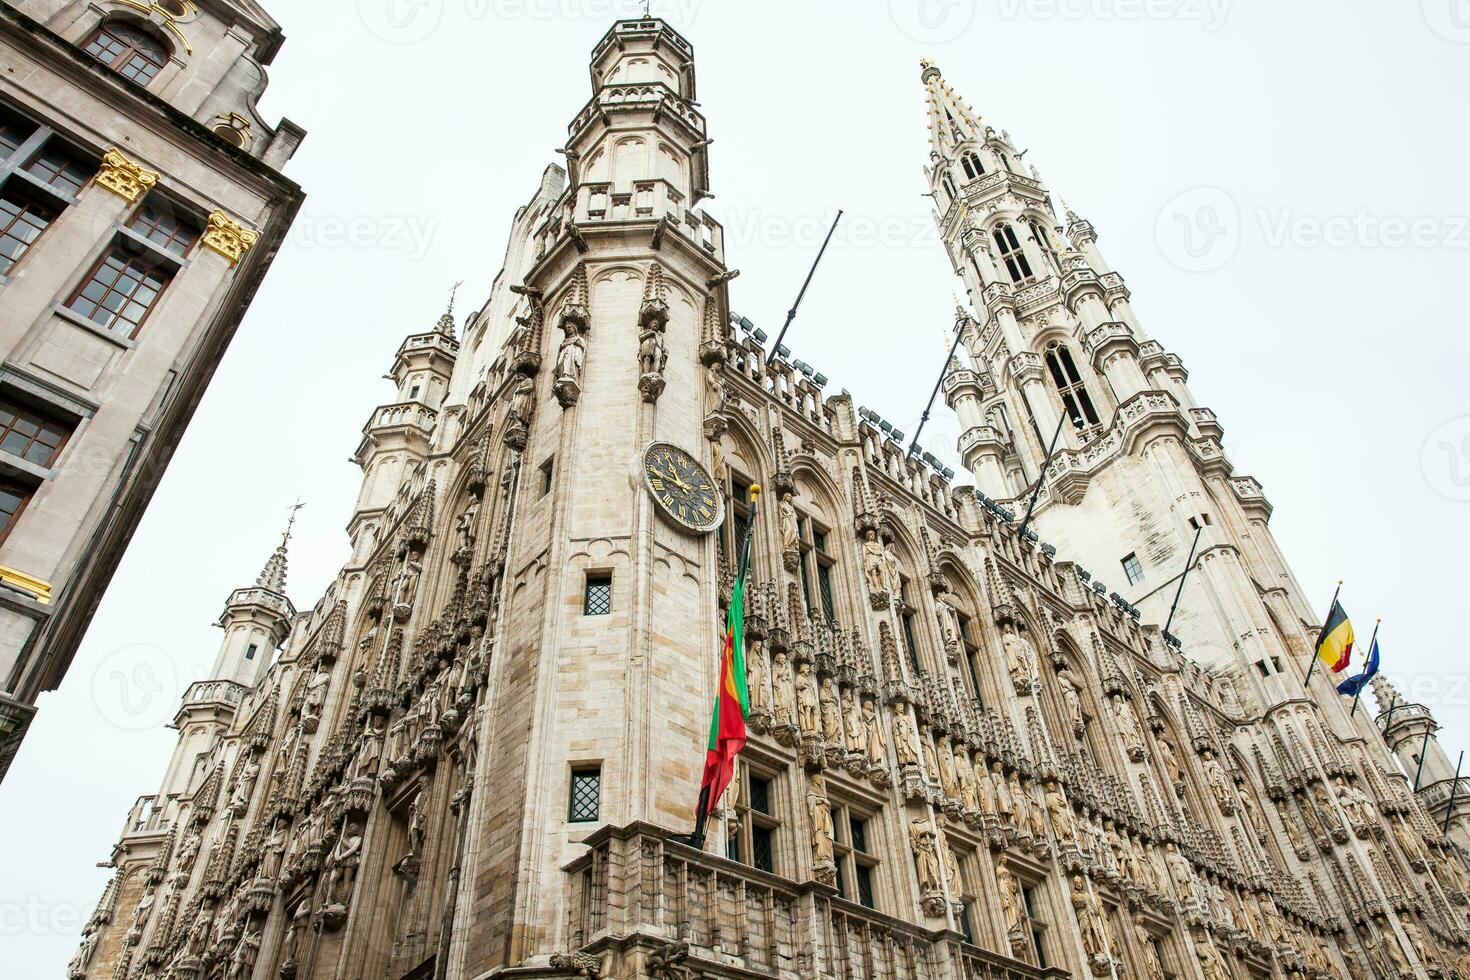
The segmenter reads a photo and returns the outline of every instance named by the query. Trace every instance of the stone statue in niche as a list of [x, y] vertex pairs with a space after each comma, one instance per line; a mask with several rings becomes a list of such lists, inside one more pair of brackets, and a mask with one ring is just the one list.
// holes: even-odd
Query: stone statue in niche
[[900, 766], [919, 766], [919, 758], [914, 726], [906, 702], [895, 702], [892, 706], [895, 755]]
[[812, 775], [807, 796], [808, 813], [812, 823], [812, 851], [814, 867], [819, 869], [834, 866], [834, 854], [833, 850], [834, 832], [830, 802], [826, 794], [824, 777], [819, 773]]
[[941, 892], [939, 865], [936, 848], [936, 834], [927, 818], [917, 817], [911, 822], [910, 839], [914, 857], [917, 876], [921, 891], [926, 896]]
[[850, 752], [863, 753], [866, 737], [866, 728], [861, 707], [853, 691], [849, 689], [842, 692], [842, 711], [845, 730], [845, 747]]
[[1096, 965], [1106, 960], [1108, 950], [1106, 933], [1096, 899], [1090, 894], [1082, 875], [1073, 875], [1071, 883], [1071, 901], [1078, 924], [1082, 942], [1090, 960]]
[[885, 542], [884, 552], [889, 590], [895, 597], [901, 596], [903, 576], [900, 563], [890, 544]]
[[1157, 745], [1159, 757], [1169, 778], [1171, 784], [1177, 788], [1182, 786], [1182, 771], [1172, 742], [1168, 736], [1161, 736], [1158, 740]]
[[1215, 801], [1222, 813], [1228, 815], [1233, 812], [1234, 808], [1229, 787], [1229, 779], [1223, 768], [1211, 752], [1204, 752], [1203, 757], [1203, 765], [1205, 772], [1206, 780]]
[[1142, 761], [1144, 757], [1144, 748], [1141, 729], [1136, 715], [1127, 700], [1120, 695], [1114, 695], [1111, 701], [1113, 713], [1121, 740], [1130, 759], [1135, 762]]
[[1086, 718], [1078, 685], [1066, 670], [1057, 674], [1059, 692], [1067, 713], [1067, 718], [1071, 726], [1073, 735], [1078, 738], [1082, 737], [1086, 729]]
[[1147, 928], [1142, 913], [1135, 913], [1133, 920], [1133, 929], [1143, 974], [1142, 980], [1165, 980], [1165, 975], [1152, 934]]
[[330, 865], [323, 904], [324, 911], [335, 909], [340, 910], [337, 925], [345, 918], [345, 907], [351, 897], [361, 856], [362, 839], [360, 824], [349, 818], [330, 857]]
[[962, 743], [954, 745], [953, 754], [956, 775], [960, 791], [960, 800], [965, 810], [972, 813], [980, 811], [979, 795], [975, 771], [968, 751]]
[[717, 416], [724, 412], [728, 397], [728, 393], [724, 381], [724, 361], [717, 361], [707, 367], [705, 371], [705, 408], [707, 416]]
[[1003, 638], [1003, 646], [1008, 670], [1011, 676], [1015, 690], [1019, 694], [1029, 693], [1035, 666], [1035, 650], [1029, 640], [1018, 631], [1014, 623], [1009, 621], [1004, 625]]
[[282, 943], [285, 955], [279, 971], [282, 980], [294, 980], [297, 973], [297, 956], [300, 937], [309, 930], [311, 913], [309, 901], [304, 898], [289, 913], [289, 924]]
[[937, 850], [949, 889], [950, 896], [957, 900], [963, 892], [963, 881], [958, 861], [949, 840], [946, 830], [945, 816], [941, 813], [936, 816], [936, 832]]
[[357, 752], [354, 759], [352, 772], [353, 778], [371, 778], [376, 776], [383, 748], [385, 736], [383, 718], [377, 715], [370, 715], [361, 734]]
[[587, 346], [586, 339], [580, 332], [576, 323], [569, 320], [563, 324], [565, 335], [558, 352], [556, 367], [556, 376], [553, 391], [562, 407], [567, 408], [576, 403], [581, 393]]
[[753, 711], [770, 711], [770, 698], [767, 691], [767, 664], [761, 641], [751, 640], [746, 648], [747, 687], [750, 710]]
[[1007, 936], [1013, 950], [1024, 948], [1027, 944], [1026, 915], [1018, 882], [1006, 862], [1003, 860], [997, 865], [996, 872], [999, 897], [1007, 932]]
[[644, 327], [639, 338], [639, 355], [640, 374], [639, 387], [645, 402], [655, 402], [661, 394], [665, 386], [664, 370], [668, 359], [668, 354], [663, 338], [662, 332], [650, 323]]
[[874, 607], [880, 609], [885, 608], [889, 602], [890, 590], [888, 571], [887, 553], [875, 530], [869, 529], [865, 534], [861, 557], [863, 572]]
[[[186, 877], [192, 872], [202, 843], [198, 831], [190, 830], [181, 843], [177, 857], [177, 864], [179, 873]], [[257, 765], [257, 776], [259, 770]]]
[[941, 788], [947, 797], [953, 800], [960, 800], [961, 794], [957, 771], [955, 767], [954, 750], [947, 735], [942, 735], [939, 740], [937, 747], [937, 762], [938, 778]]
[[230, 957], [226, 980], [249, 980], [261, 945], [261, 931], [253, 925], [253, 921], [248, 918], [241, 931], [241, 935]]
[[303, 730], [313, 734], [319, 727], [331, 676], [324, 666], [319, 665], [308, 683], [301, 711], [301, 722]]
[[277, 878], [281, 871], [288, 838], [288, 821], [279, 818], [273, 822], [271, 833], [263, 845], [261, 864], [262, 877]]
[[406, 620], [411, 613], [415, 602], [422, 574], [422, 565], [410, 553], [405, 559], [398, 583], [397, 593], [394, 603], [394, 619], [401, 621]]
[[1047, 810], [1050, 816], [1054, 835], [1059, 842], [1066, 844], [1075, 843], [1076, 831], [1070, 804], [1062, 793], [1060, 787], [1055, 781], [1047, 782], [1045, 798]]
[[791, 724], [793, 717], [793, 675], [789, 660], [784, 652], [778, 652], [775, 657], [772, 675], [773, 713], [777, 723]]
[[799, 558], [798, 520], [791, 493], [787, 492], [781, 495], [778, 505], [778, 520], [783, 560], [788, 570], [795, 570], [795, 563]]
[[71, 978], [80, 978], [85, 976], [86, 970], [94, 954], [100, 938], [97, 929], [90, 929], [82, 935], [80, 946], [69, 963], [67, 969], [67, 975]]
[[819, 698], [821, 710], [823, 740], [829, 744], [838, 746], [842, 745], [842, 714], [837, 691], [832, 679], [828, 677], [821, 681]]
[[929, 728], [921, 722], [918, 732], [918, 737], [924, 764], [926, 778], [938, 782], [938, 769], [933, 740]]
[[246, 758], [242, 769], [236, 781], [235, 790], [230, 802], [230, 809], [238, 816], [242, 816], [247, 809], [255, 788], [261, 768], [255, 761], [253, 754], [249, 754]]
[[460, 515], [456, 523], [456, 531], [458, 538], [458, 550], [467, 553], [473, 550], [477, 536], [477, 522], [479, 510], [479, 501], [471, 497], [465, 509]]
[[866, 731], [866, 753], [871, 763], [876, 766], [881, 766], [884, 762], [884, 742], [881, 722], [877, 714], [876, 702], [870, 698], [863, 701], [863, 720]]
[[804, 735], [818, 735], [820, 731], [820, 702], [816, 683], [809, 663], [803, 662], [798, 669], [796, 680], [796, 701], [799, 731]]

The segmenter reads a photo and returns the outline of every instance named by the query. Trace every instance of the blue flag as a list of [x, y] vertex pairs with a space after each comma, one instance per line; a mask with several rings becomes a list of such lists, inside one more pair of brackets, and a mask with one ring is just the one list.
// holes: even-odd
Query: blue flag
[[1351, 677], [1340, 684], [1337, 689], [1341, 695], [1356, 697], [1372, 677], [1378, 672], [1380, 659], [1378, 642], [1375, 637], [1364, 671]]

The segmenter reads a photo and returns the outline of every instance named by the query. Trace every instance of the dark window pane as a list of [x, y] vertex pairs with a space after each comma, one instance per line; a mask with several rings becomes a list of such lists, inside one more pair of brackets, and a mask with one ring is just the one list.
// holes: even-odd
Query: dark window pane
[[609, 615], [611, 610], [612, 588], [612, 581], [610, 576], [589, 576], [586, 582], [586, 590], [584, 602], [584, 615]]
[[831, 567], [823, 564], [818, 564], [818, 576], [822, 607], [828, 621], [836, 621], [833, 597], [833, 588], [831, 580]]
[[22, 508], [32, 492], [31, 488], [7, 479], [0, 479], [0, 537], [9, 532], [14, 522], [15, 516]]
[[571, 780], [569, 821], [574, 822], [590, 822], [598, 820], [600, 789], [600, 769], [586, 769], [572, 772]]
[[174, 213], [165, 206], [145, 203], [132, 220], [130, 228], [150, 241], [169, 251], [182, 256], [186, 254], [200, 234], [198, 226], [187, 218]]
[[60, 449], [73, 427], [70, 422], [43, 415], [25, 406], [0, 398], [0, 415], [6, 420], [0, 427], [0, 450], [41, 466], [49, 466], [55, 461]]
[[750, 807], [754, 811], [769, 815], [771, 811], [770, 800], [771, 783], [767, 780], [751, 777], [750, 782]]
[[75, 196], [92, 177], [93, 171], [72, 156], [64, 146], [52, 142], [26, 167], [27, 171], [67, 195]]
[[864, 907], [875, 908], [875, 904], [872, 877], [872, 870], [869, 866], [858, 865], [856, 871], [858, 890], [858, 900]]
[[741, 861], [740, 850], [740, 840], [738, 832], [730, 835], [727, 842], [727, 854], [730, 859], [737, 862]]
[[851, 845], [856, 851], [863, 852], [867, 852], [868, 848], [866, 836], [866, 821], [857, 819], [852, 819], [850, 827]]
[[55, 216], [54, 210], [6, 191], [4, 198], [0, 196], [0, 275], [6, 274], [40, 236]]
[[21, 120], [10, 118], [0, 117], [0, 160], [7, 159], [36, 131], [34, 126]]
[[774, 872], [772, 831], [768, 828], [757, 827], [752, 829], [753, 866], [761, 870], [769, 872]]

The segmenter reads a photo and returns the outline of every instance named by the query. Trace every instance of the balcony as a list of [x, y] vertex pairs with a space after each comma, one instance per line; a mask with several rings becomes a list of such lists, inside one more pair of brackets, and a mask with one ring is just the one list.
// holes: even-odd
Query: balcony
[[590, 850], [565, 868], [573, 882], [570, 918], [572, 948], [594, 951], [640, 947], [650, 950], [676, 943], [688, 943], [688, 966], [712, 976], [767, 976], [784, 980], [954, 977], [966, 980], [1015, 980], [1071, 976], [1063, 970], [1043, 969], [963, 943], [954, 932], [928, 929], [840, 899], [831, 887], [812, 881], [798, 883], [667, 840], [662, 829], [640, 823], [621, 828], [601, 828], [585, 841]]

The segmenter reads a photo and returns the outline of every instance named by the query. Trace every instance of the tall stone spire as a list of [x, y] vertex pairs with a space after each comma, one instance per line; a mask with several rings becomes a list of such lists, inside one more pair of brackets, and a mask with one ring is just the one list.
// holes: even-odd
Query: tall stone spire
[[956, 149], [966, 142], [984, 140], [984, 127], [981, 119], [967, 103], [963, 101], [943, 77], [938, 67], [926, 58], [921, 60], [921, 78], [926, 90], [926, 103], [929, 119], [931, 153], [945, 159], [953, 159], [957, 156]]

